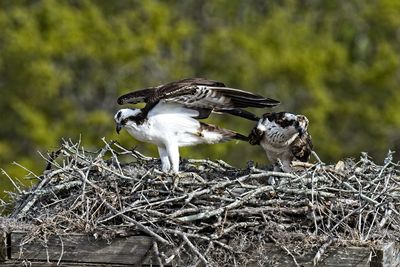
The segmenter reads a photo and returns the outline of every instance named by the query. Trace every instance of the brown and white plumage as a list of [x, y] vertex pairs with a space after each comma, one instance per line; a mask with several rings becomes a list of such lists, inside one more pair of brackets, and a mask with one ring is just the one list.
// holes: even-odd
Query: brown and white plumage
[[118, 104], [134, 104], [142, 102], [147, 104], [142, 110], [142, 120], [146, 117], [148, 112], [161, 101], [167, 103], [177, 103], [182, 105], [187, 108], [193, 109], [199, 111], [199, 118], [207, 118], [211, 112], [220, 112], [227, 113], [245, 118], [251, 120], [258, 121], [258, 117], [252, 113], [245, 110], [242, 108], [254, 107], [258, 108], [271, 107], [278, 105], [279, 101], [268, 98], [249, 92], [243, 90], [230, 88], [226, 87], [224, 83], [202, 78], [189, 78], [154, 87], [143, 89], [128, 93], [118, 98]]
[[139, 109], [122, 109], [117, 112], [114, 118], [117, 126], [115, 127], [118, 133], [123, 127], [134, 137], [140, 141], [151, 143], [157, 145], [162, 165], [162, 169], [165, 173], [171, 171], [175, 173], [179, 171], [179, 147], [186, 146], [191, 146], [199, 144], [212, 144], [229, 141], [234, 139], [248, 141], [247, 137], [233, 131], [225, 129], [212, 125], [200, 122], [196, 119], [198, 112], [194, 110], [188, 109], [176, 103], [167, 103], [159, 102], [148, 114], [146, 120], [142, 123], [138, 123], [138, 119], [142, 111]]
[[249, 136], [249, 141], [253, 146], [258, 144], [262, 146], [266, 153], [268, 158], [274, 166], [274, 171], [282, 170], [286, 172], [291, 170], [291, 163], [293, 160], [297, 160], [305, 162], [309, 160], [313, 147], [311, 139], [311, 136], [308, 131], [309, 120], [303, 115], [297, 115], [286, 112], [280, 112], [276, 113], [267, 113], [259, 120], [258, 124], [254, 127]]

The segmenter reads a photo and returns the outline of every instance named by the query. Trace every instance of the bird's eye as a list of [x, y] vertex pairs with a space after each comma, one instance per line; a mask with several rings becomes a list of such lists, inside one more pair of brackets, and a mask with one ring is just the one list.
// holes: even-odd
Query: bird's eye
[[128, 119], [126, 118], [121, 121], [121, 122], [124, 126], [128, 121]]

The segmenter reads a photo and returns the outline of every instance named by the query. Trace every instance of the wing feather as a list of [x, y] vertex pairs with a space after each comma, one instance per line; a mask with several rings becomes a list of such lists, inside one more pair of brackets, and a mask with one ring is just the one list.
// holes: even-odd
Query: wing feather
[[252, 145], [260, 145], [261, 140], [263, 139], [265, 135], [265, 131], [260, 130], [258, 127], [258, 123], [256, 127], [254, 127], [249, 135], [249, 143]]
[[254, 107], [258, 108], [271, 107], [278, 105], [279, 101], [268, 98], [249, 92], [237, 89], [224, 87], [225, 88], [204, 86], [190, 85], [190, 94], [183, 93], [179, 95], [177, 94], [169, 99], [169, 101], [175, 102], [194, 107], [196, 106], [201, 107], [206, 107], [215, 109], [230, 108], [241, 108]]
[[313, 143], [312, 145], [311, 135], [307, 132], [295, 139], [291, 146], [291, 150], [296, 159], [303, 162], [307, 162], [309, 160], [311, 153], [313, 149]]
[[155, 107], [159, 101], [177, 103], [189, 108], [197, 110], [207, 110], [198, 117], [208, 117], [207, 111], [224, 112], [252, 120], [258, 119], [255, 115], [249, 112], [241, 110], [243, 108], [253, 107], [257, 108], [272, 107], [277, 105], [281, 102], [270, 98], [266, 98], [260, 95], [238, 89], [226, 87], [224, 83], [202, 78], [189, 78], [173, 82], [156, 87], [143, 89], [123, 95], [118, 98], [118, 104], [134, 104], [142, 102], [146, 102], [146, 107], [142, 110], [144, 115]]
[[144, 88], [146, 89], [141, 89], [136, 91], [125, 94], [121, 96], [117, 99], [117, 103], [120, 105], [127, 104], [134, 104], [138, 103], [145, 102], [147, 103], [148, 99], [153, 95], [156, 89], [157, 88]]

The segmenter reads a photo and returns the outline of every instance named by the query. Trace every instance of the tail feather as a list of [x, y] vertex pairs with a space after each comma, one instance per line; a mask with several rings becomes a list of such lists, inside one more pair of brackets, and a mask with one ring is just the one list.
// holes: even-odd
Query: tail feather
[[249, 137], [246, 136], [236, 132], [232, 132], [236, 134], [235, 135], [234, 134], [233, 139], [241, 140], [242, 141], [249, 142]]
[[[248, 142], [248, 137], [234, 131], [216, 126], [211, 124], [200, 122], [200, 127], [199, 134], [203, 136], [204, 136], [208, 133], [216, 133], [220, 135], [218, 136], [222, 136], [222, 139], [219, 139], [218, 142], [223, 142], [228, 141], [234, 139]], [[215, 141], [214, 139], [212, 142]]]
[[273, 107], [278, 105], [280, 103], [274, 100], [266, 99], [265, 99], [261, 101], [256, 101], [239, 98], [231, 97], [233, 104], [234, 102], [235, 107], [241, 108], [252, 107], [260, 108], [269, 107]]
[[261, 100], [265, 98], [263, 96], [239, 89], [232, 88], [226, 87], [211, 87], [210, 89], [214, 90], [226, 95], [234, 96], [251, 99], [257, 99]]

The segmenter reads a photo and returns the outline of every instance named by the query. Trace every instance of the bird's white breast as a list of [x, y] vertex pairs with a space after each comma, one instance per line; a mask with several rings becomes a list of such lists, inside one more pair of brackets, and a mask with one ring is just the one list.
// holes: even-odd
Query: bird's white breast
[[180, 146], [188, 146], [203, 143], [205, 142], [199, 138], [198, 131], [200, 127], [200, 123], [195, 119], [186, 115], [178, 114], [168, 114], [156, 114], [148, 117], [144, 123], [140, 125], [130, 125], [126, 127], [127, 130], [132, 136], [141, 141], [155, 144], [159, 146], [174, 143]]

